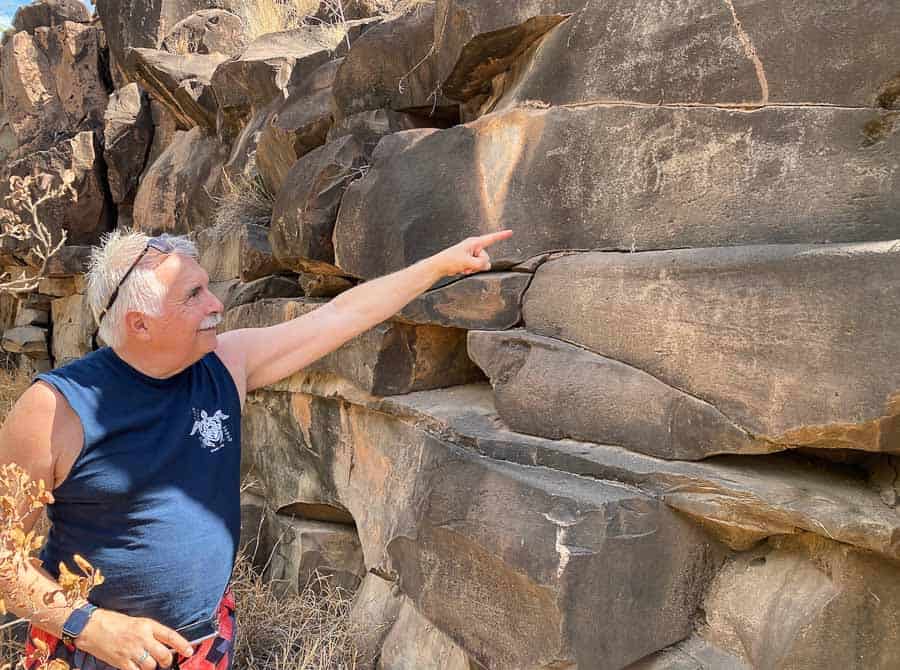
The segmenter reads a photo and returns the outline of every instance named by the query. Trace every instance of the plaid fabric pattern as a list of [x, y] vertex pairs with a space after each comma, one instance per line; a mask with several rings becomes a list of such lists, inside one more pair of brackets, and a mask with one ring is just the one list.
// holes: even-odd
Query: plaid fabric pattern
[[[194, 655], [189, 658], [178, 656], [172, 666], [175, 670], [231, 670], [233, 661], [233, 647], [236, 634], [235, 605], [233, 594], [228, 588], [218, 608], [219, 628], [219, 636], [202, 642], [195, 650]], [[72, 646], [63, 644], [60, 639], [34, 627], [29, 629], [25, 660], [26, 670], [34, 670], [40, 663], [33, 640], [38, 639], [46, 643], [50, 651], [48, 660], [59, 659], [68, 663], [73, 670], [116, 670], [115, 668]]]

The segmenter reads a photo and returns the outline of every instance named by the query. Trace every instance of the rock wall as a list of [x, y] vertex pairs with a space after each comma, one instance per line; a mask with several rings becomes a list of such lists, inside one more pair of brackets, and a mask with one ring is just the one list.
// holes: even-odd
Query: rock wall
[[[82, 298], [86, 247], [114, 225], [191, 234], [226, 310], [224, 329], [268, 326], [305, 313], [358, 283], [414, 262], [468, 235], [512, 227], [516, 235], [493, 250], [494, 272], [443, 281], [394, 317], [291, 378], [250, 396], [244, 415], [245, 547], [291, 593], [319, 569], [357, 592], [353, 613], [373, 667], [383, 670], [427, 669], [658, 670], [889, 670], [900, 653], [900, 351], [895, 334], [900, 326], [900, 57], [896, 49], [900, 5], [893, 1], [657, 0], [446, 0], [348, 5], [347, 20], [331, 26], [326, 10], [302, 28], [249, 36], [228, 3], [99, 1], [93, 20], [60, 3], [42, 0], [21, 13], [0, 54], [2, 175], [75, 169], [79, 201], [48, 204], [47, 216], [73, 239], [36, 293], [0, 304], [4, 349], [32, 370], [83, 355], [92, 326]], [[3, 242], [6, 267], [29, 263], [25, 249]]]

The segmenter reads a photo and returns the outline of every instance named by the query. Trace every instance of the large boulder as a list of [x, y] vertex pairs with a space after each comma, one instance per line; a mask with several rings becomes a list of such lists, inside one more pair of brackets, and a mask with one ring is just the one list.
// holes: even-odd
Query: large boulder
[[243, 24], [239, 16], [223, 9], [208, 9], [195, 12], [175, 25], [161, 43], [161, 48], [173, 54], [187, 55], [192, 53], [203, 54], [221, 53], [230, 57], [238, 55], [246, 47]]
[[386, 635], [378, 659], [377, 670], [475, 670], [476, 666], [456, 643], [420, 614], [408, 599], [403, 599], [396, 621]]
[[120, 204], [132, 199], [137, 187], [154, 133], [151, 111], [149, 103], [137, 84], [132, 83], [111, 94], [104, 120], [104, 160], [106, 164], [109, 187], [113, 202]]
[[80, 131], [101, 129], [108, 95], [101, 73], [100, 42], [102, 30], [97, 26], [67, 21], [53, 28], [37, 27], [33, 34], [23, 31], [14, 34], [3, 46], [0, 58], [0, 86], [3, 90], [3, 103], [10, 127], [15, 134], [19, 145], [33, 144], [32, 148], [50, 148], [61, 135], [70, 136]]
[[497, 270], [537, 255], [562, 249], [639, 250], [763, 243], [863, 241], [900, 238], [900, 225], [896, 216], [900, 198], [900, 167], [894, 157], [900, 147], [900, 134], [895, 133], [870, 146], [861, 132], [874, 114], [869, 110], [826, 108], [768, 108], [751, 114], [723, 109], [595, 106], [515, 111], [490, 115], [472, 123], [442, 131], [410, 131], [385, 138], [379, 145], [366, 176], [347, 189], [333, 238], [337, 265], [350, 275], [369, 279], [396, 270], [469, 236], [509, 228], [517, 234], [490, 249]]
[[398, 313], [396, 319], [413, 323], [433, 324], [470, 330], [505, 330], [516, 326], [521, 320], [521, 304], [524, 293], [533, 275], [519, 272], [492, 272], [466, 277], [450, 284], [427, 291], [412, 301]]
[[[652, 375], [658, 381], [707, 403], [770, 449], [809, 447], [853, 449], [880, 452], [900, 452], [900, 406], [896, 401], [900, 385], [900, 349], [892, 334], [900, 325], [900, 247], [894, 242], [835, 245], [772, 245], [622, 254], [578, 254], [542, 264], [525, 297], [525, 324], [530, 331], [568, 341]], [[725, 450], [744, 451], [722, 440]]]
[[482, 93], [494, 77], [513, 66], [528, 48], [571, 14], [586, 7], [583, 0], [522, 0], [515, 2], [500, 0], [437, 0], [434, 24], [435, 59], [438, 77], [447, 96], [459, 100], [466, 100]]
[[39, 27], [57, 27], [66, 22], [86, 23], [91, 21], [90, 11], [81, 0], [34, 0], [29, 4], [22, 5], [18, 8], [13, 18], [12, 25], [16, 32], [25, 31], [32, 33]]
[[[221, 4], [216, 0], [96, 0], [96, 10], [104, 28], [114, 66], [120, 66], [124, 61], [126, 50], [130, 47], [156, 49], [160, 47], [161, 42], [177, 23], [198, 10], [211, 8]], [[117, 85], [124, 85], [127, 81], [120, 81]], [[118, 68], [113, 66], [114, 77]]]
[[230, 136], [236, 135], [242, 125], [251, 114], [278, 98], [283, 98], [290, 85], [299, 83], [326, 62], [341, 55], [346, 48], [343, 35], [325, 26], [314, 25], [263, 35], [252, 42], [241, 54], [222, 63], [213, 74], [212, 85], [221, 111], [220, 132]]
[[492, 380], [499, 415], [512, 429], [553, 439], [570, 438], [620, 446], [658, 457], [694, 460], [721, 453], [764, 453], [777, 447], [755, 443], [752, 437], [711, 404], [673, 387], [634, 367], [557, 340], [532, 334], [525, 330], [497, 332], [472, 331], [469, 335], [469, 354]]
[[[47, 150], [33, 151], [16, 160], [11, 160], [0, 167], [0, 203], [10, 191], [9, 176], [26, 177], [37, 171], [52, 176], [52, 184], [58, 186], [65, 175], [73, 176], [72, 187], [76, 195], [63, 191], [56, 197], [51, 198], [38, 207], [38, 215], [51, 233], [54, 242], [59, 240], [63, 231], [68, 231], [67, 243], [79, 245], [96, 244], [101, 234], [112, 227], [110, 210], [105, 189], [104, 169], [96, 135], [92, 132], [85, 131], [58, 142]], [[29, 243], [20, 243], [8, 237], [3, 239], [3, 249], [24, 260], [29, 254]]]
[[338, 71], [334, 84], [334, 101], [338, 119], [369, 110], [383, 109], [414, 112], [424, 116], [453, 117], [457, 109], [443, 98], [434, 65], [434, 6], [430, 3], [423, 3], [414, 9], [368, 29], [354, 44]]
[[485, 667], [591, 667], [597, 658], [604, 658], [610, 668], [621, 668], [687, 636], [710, 573], [718, 563], [718, 552], [702, 533], [654, 499], [630, 487], [546, 470], [484, 459], [437, 437], [428, 424], [337, 400], [295, 395], [289, 402], [295, 432], [307, 440], [296, 446], [297, 455], [334, 487], [333, 495], [353, 514], [368, 571], [391, 577], [423, 616]]
[[807, 535], [797, 538], [770, 541], [769, 545], [737, 557], [717, 576], [704, 605], [706, 638], [743, 659], [751, 668], [791, 668], [797, 670], [836, 668], [852, 670], [888, 670], [896, 666], [896, 655], [900, 642], [900, 565], [880, 560], [866, 552], [821, 538]]
[[139, 83], [172, 114], [181, 129], [189, 129], [198, 125], [212, 131], [216, 129], [217, 104], [209, 83], [217, 66], [228, 58], [222, 53], [178, 55], [155, 49], [132, 48], [127, 50], [124, 63], [125, 70], [131, 79]]
[[[482, 375], [466, 355], [465, 330], [432, 326], [415, 326], [386, 321], [351, 340], [335, 351], [312, 363], [297, 375], [301, 379], [310, 374], [326, 372], [340, 376], [366, 392], [381, 395], [395, 395], [417, 390], [445, 387], [481, 379]], [[265, 300], [228, 311], [225, 316], [224, 329], [229, 330], [244, 327], [262, 327], [274, 325], [312, 312], [324, 303], [317, 300], [283, 300]]]
[[834, 105], [852, 107], [872, 107], [883, 86], [900, 72], [900, 57], [894, 49], [900, 6], [890, 0], [867, 2], [844, 0], [825, 5], [817, 0], [797, 0], [788, 6], [778, 0], [763, 0], [751, 3], [711, 0], [686, 0], [676, 4], [647, 0], [587, 0], [570, 19], [551, 32], [513, 76], [500, 107], [532, 102], [556, 105], [593, 102], [631, 104], [697, 103], [724, 106], [751, 106], [771, 104]]
[[218, 225], [199, 232], [195, 239], [200, 256], [200, 264], [208, 273], [211, 281], [217, 282], [234, 279], [250, 282], [275, 273], [279, 268], [272, 256], [267, 230], [261, 226], [253, 224], [246, 224], [238, 226], [226, 226]]
[[217, 184], [222, 165], [227, 156], [217, 139], [206, 134], [202, 128], [196, 127], [188, 131], [178, 131], [173, 141], [143, 174], [135, 199], [134, 208], [134, 227], [152, 233], [167, 232], [180, 234], [204, 229], [213, 225]]
[[265, 185], [271, 193], [279, 193], [287, 173], [299, 158], [324, 144], [333, 120], [331, 89], [335, 74], [342, 61], [338, 59], [328, 62], [316, 69], [296, 86], [288, 89], [286, 98], [275, 106], [270, 116], [262, 126], [257, 146], [256, 158], [258, 169]]
[[287, 173], [273, 205], [270, 237], [273, 254], [284, 267], [299, 271], [323, 274], [343, 274], [334, 264], [333, 232], [342, 198], [348, 185], [362, 175], [362, 167], [369, 161], [365, 145], [353, 136], [345, 136], [307, 154], [293, 165]]

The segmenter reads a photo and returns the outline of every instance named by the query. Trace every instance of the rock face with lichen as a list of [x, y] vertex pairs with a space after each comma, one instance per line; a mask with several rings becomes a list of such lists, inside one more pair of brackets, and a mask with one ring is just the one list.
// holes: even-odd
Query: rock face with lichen
[[[492, 272], [443, 280], [394, 316], [293, 376], [249, 395], [243, 419], [245, 544], [288, 595], [319, 571], [358, 593], [352, 614], [373, 669], [672, 670], [893, 670], [900, 650], [900, 265], [900, 61], [896, 46], [900, 7], [895, 1], [657, 0], [452, 0], [344, 3], [344, 22], [323, 2], [308, 23], [252, 35], [231, 2], [102, 0], [93, 20], [61, 0], [40, 0], [22, 12], [0, 55], [0, 175], [74, 169], [78, 202], [48, 202], [47, 212], [71, 237], [37, 291], [0, 307], [2, 347], [31, 372], [83, 355], [93, 326], [83, 296], [86, 247], [114, 225], [191, 234], [226, 313], [222, 329], [264, 327], [305, 316], [353, 285], [402, 268], [469, 236], [511, 227], [515, 236], [491, 248]], [[0, 254], [7, 271], [29, 263], [24, 248], [5, 241]]]

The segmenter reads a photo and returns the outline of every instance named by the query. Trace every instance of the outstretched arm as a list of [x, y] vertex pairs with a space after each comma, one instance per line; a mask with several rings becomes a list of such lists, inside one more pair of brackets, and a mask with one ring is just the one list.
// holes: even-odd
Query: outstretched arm
[[339, 347], [349, 340], [390, 317], [443, 277], [490, 270], [491, 264], [486, 248], [511, 236], [513, 231], [504, 231], [470, 238], [401, 270], [354, 287], [314, 311], [292, 320], [266, 328], [236, 330], [221, 335], [218, 351], [227, 362], [234, 375], [243, 377], [248, 392], [286, 378]]

